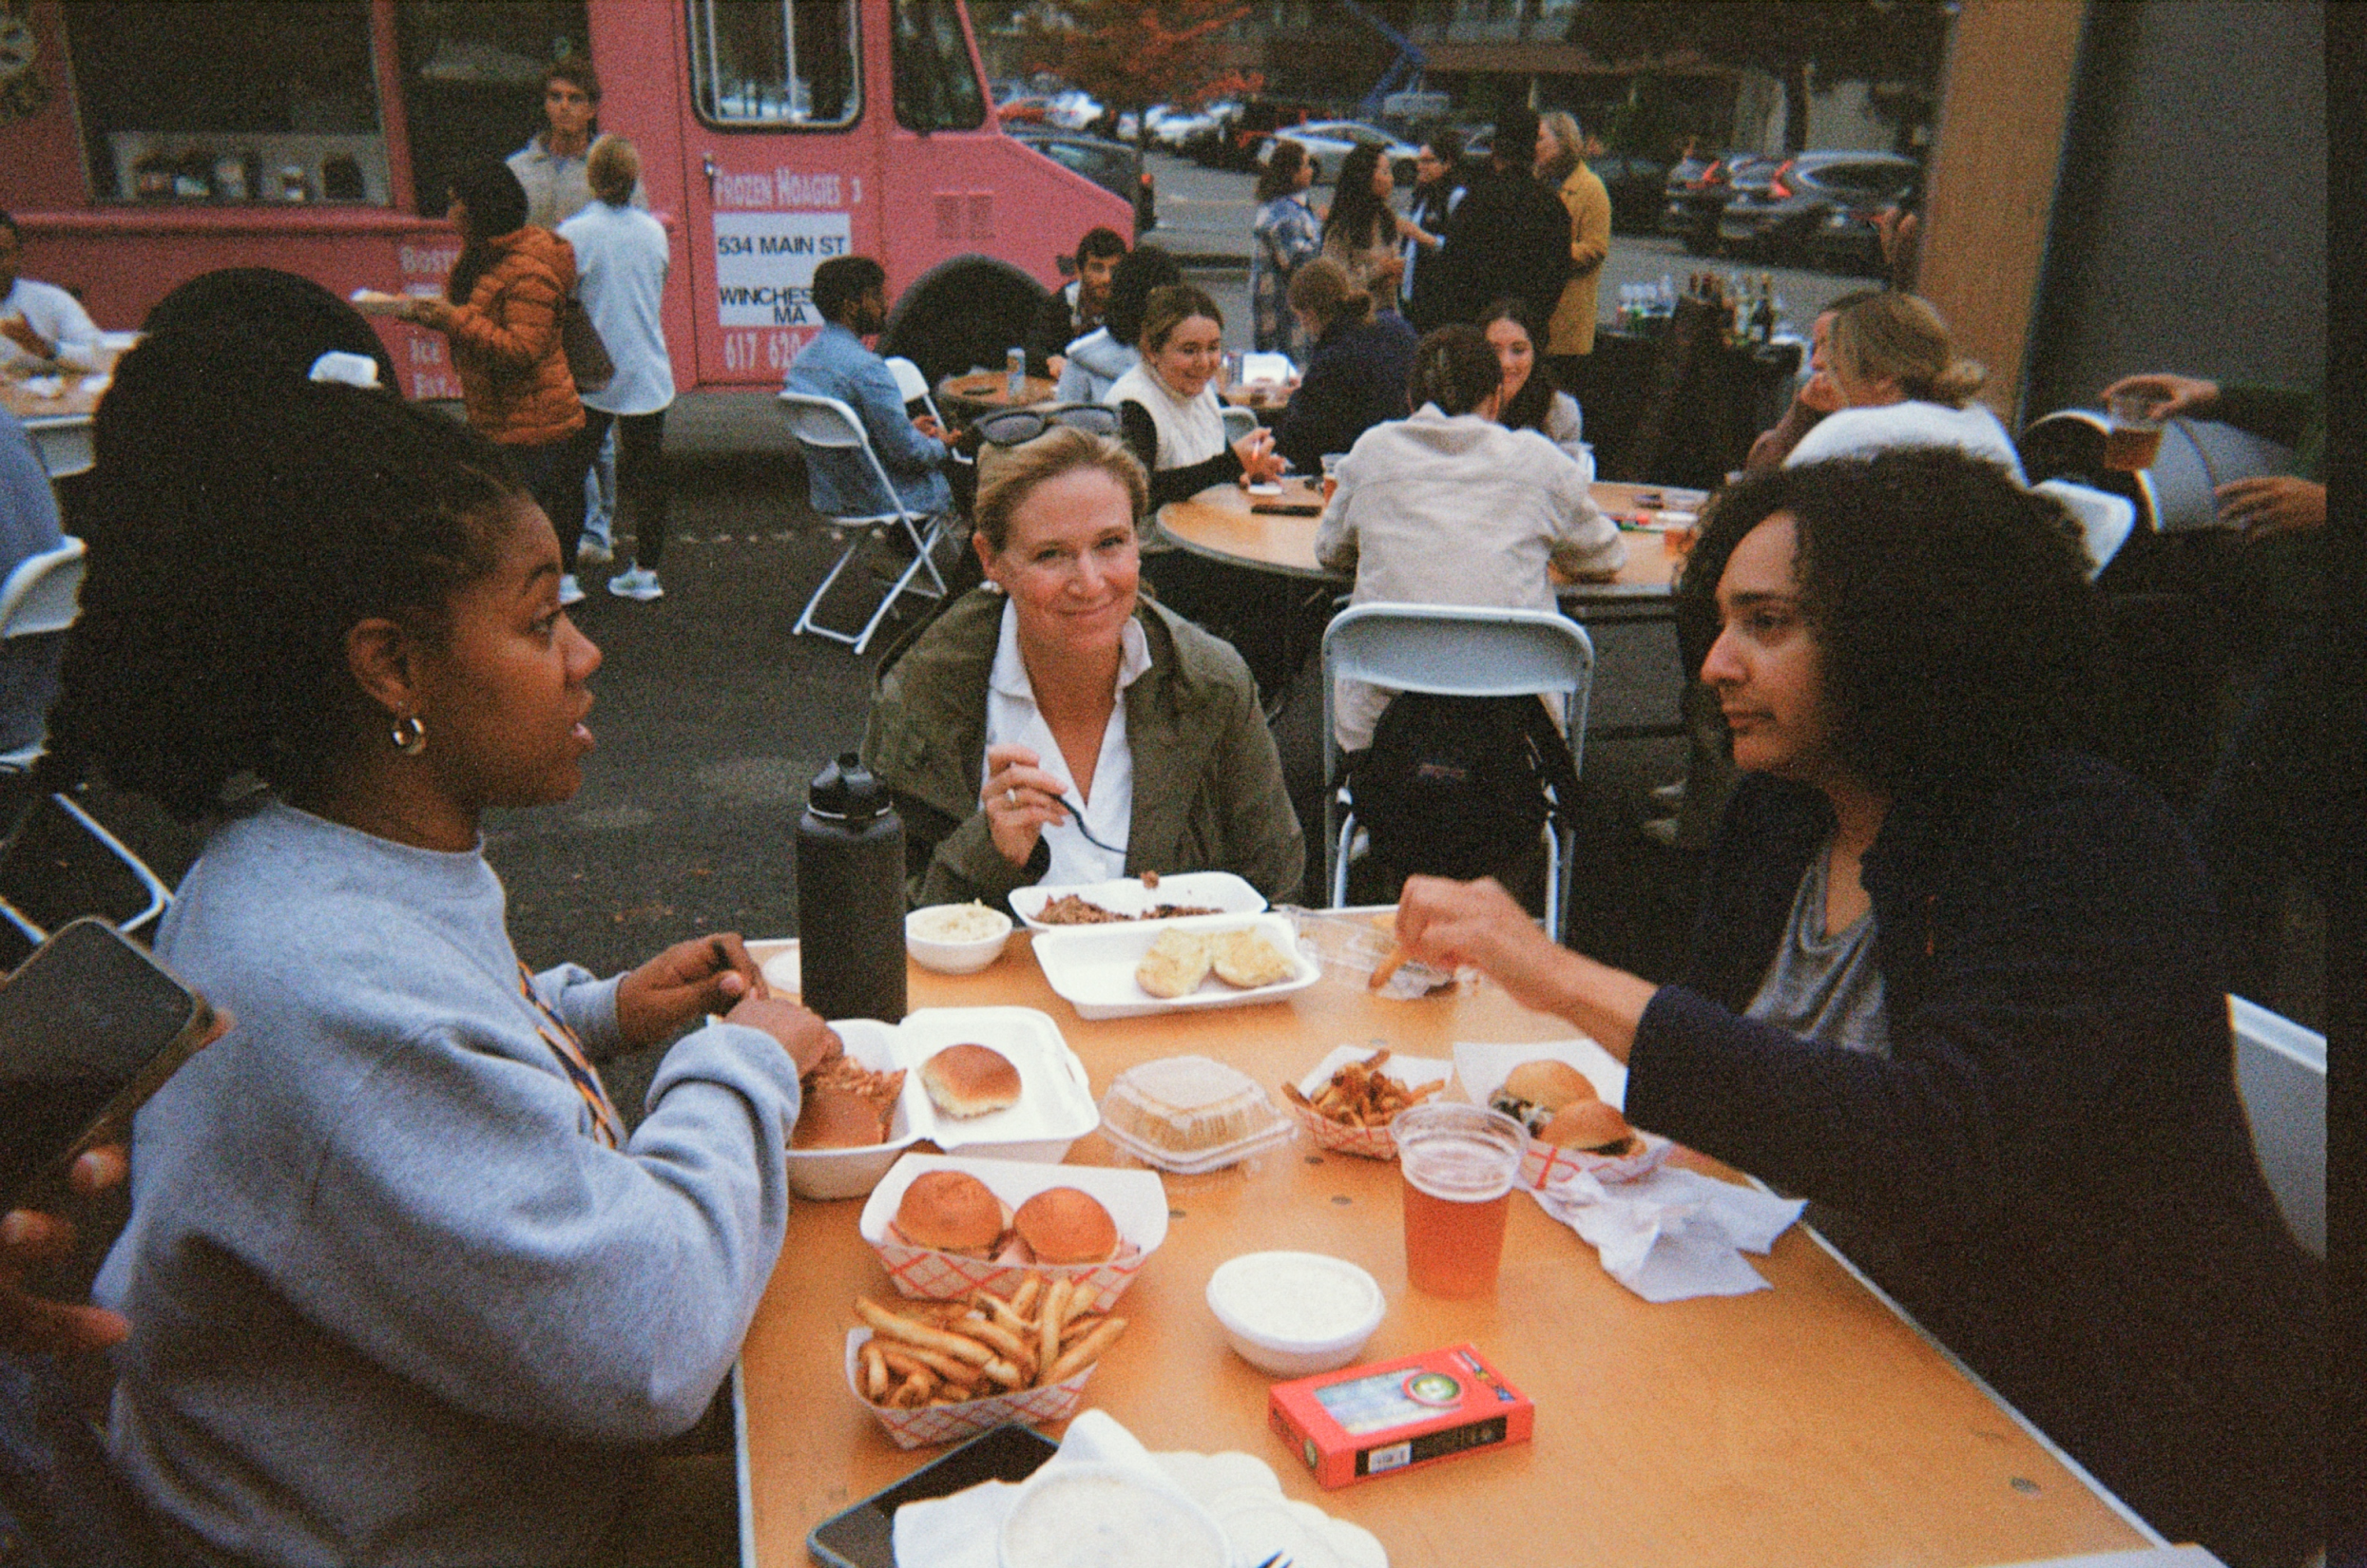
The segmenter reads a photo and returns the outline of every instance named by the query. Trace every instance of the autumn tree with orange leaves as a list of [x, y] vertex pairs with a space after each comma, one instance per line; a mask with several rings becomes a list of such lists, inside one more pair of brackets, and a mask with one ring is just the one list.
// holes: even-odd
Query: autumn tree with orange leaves
[[1138, 115], [1150, 105], [1165, 102], [1198, 104], [1228, 92], [1255, 92], [1262, 87], [1261, 76], [1220, 68], [1220, 31], [1249, 10], [1240, 0], [1067, 0], [1060, 8], [1033, 8], [1024, 23], [1030, 68], [1051, 70], [1114, 110], [1132, 110]]

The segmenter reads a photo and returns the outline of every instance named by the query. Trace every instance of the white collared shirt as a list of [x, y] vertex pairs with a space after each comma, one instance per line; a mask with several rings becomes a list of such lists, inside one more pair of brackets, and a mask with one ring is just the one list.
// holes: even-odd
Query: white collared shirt
[[[1095, 837], [1123, 849], [1128, 842], [1133, 794], [1133, 766], [1126, 735], [1124, 692], [1151, 666], [1147, 641], [1139, 621], [1129, 618], [1123, 626], [1119, 694], [1101, 742], [1089, 800], [1077, 790], [1066, 759], [1037, 704], [1017, 640], [1015, 604], [1005, 602], [998, 644], [990, 678], [986, 729], [986, 747], [1014, 742], [1037, 753], [1040, 767], [1060, 778], [1070, 803], [1084, 807], [1086, 826]], [[1089, 884], [1124, 876], [1126, 856], [1107, 852], [1087, 842], [1072, 821], [1065, 819], [1042, 830], [1051, 861], [1042, 882], [1051, 885]]]

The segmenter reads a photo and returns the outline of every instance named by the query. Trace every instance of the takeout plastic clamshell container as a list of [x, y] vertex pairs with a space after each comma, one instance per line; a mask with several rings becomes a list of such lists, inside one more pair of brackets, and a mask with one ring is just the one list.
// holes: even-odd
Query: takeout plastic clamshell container
[[[1485, 1106], [1513, 1067], [1530, 1061], [1549, 1059], [1564, 1061], [1587, 1076], [1606, 1101], [1624, 1110], [1626, 1075], [1618, 1063], [1590, 1041], [1523, 1045], [1456, 1043], [1454, 1072], [1468, 1098]], [[1567, 1172], [1583, 1171], [1608, 1184], [1636, 1180], [1660, 1167], [1675, 1144], [1665, 1138], [1638, 1129], [1645, 1145], [1639, 1153], [1616, 1158], [1592, 1155], [1549, 1144], [1532, 1137], [1526, 1139], [1520, 1169], [1520, 1179], [1530, 1188], [1542, 1189]]]
[[[1287, 915], [1269, 912], [1247, 917], [1210, 917], [1181, 922], [1104, 925], [1049, 929], [1035, 936], [1032, 948], [1047, 982], [1087, 1020], [1121, 1019], [1170, 1012], [1210, 1010], [1275, 1002], [1314, 985], [1320, 976], [1320, 965], [1299, 945], [1294, 925]], [[1141, 987], [1134, 974], [1146, 951], [1169, 925], [1218, 934], [1244, 927], [1256, 928], [1280, 951], [1293, 957], [1298, 970], [1290, 979], [1264, 986], [1238, 990], [1210, 974], [1195, 992], [1174, 999], [1156, 998]]]
[[[1339, 1123], [1284, 1097], [1285, 1108], [1322, 1148], [1385, 1161], [1396, 1158], [1396, 1147], [1387, 1127], [1353, 1127]], [[1381, 1064], [1380, 1072], [1415, 1091], [1432, 1081], [1445, 1085], [1454, 1073], [1454, 1062], [1443, 1060], [1402, 1057], [1393, 1054]], [[1334, 1048], [1318, 1065], [1297, 1080], [1299, 1089], [1312, 1100], [1328, 1086], [1335, 1073], [1350, 1063], [1365, 1061], [1379, 1046], [1342, 1044]], [[1443, 1098], [1444, 1088], [1424, 1103]]]
[[[1030, 1273], [1074, 1280], [1084, 1302], [1078, 1310], [1109, 1311], [1164, 1239], [1169, 1212], [1164, 1185], [1154, 1172], [1098, 1166], [1073, 1166], [912, 1154], [900, 1158], [873, 1191], [858, 1220], [861, 1236], [877, 1253], [901, 1295], [928, 1299], [956, 1299], [981, 1288], [1008, 1297]], [[962, 1171], [977, 1177], [1013, 1211], [1035, 1193], [1066, 1185], [1087, 1192], [1107, 1209], [1123, 1240], [1138, 1250], [1107, 1262], [1088, 1265], [1017, 1264], [978, 1259], [906, 1244], [891, 1234], [890, 1228], [907, 1188], [920, 1174], [944, 1170]]]
[[899, 1408], [873, 1405], [862, 1393], [859, 1351], [874, 1335], [869, 1327], [849, 1329], [845, 1344], [844, 1369], [849, 1392], [867, 1408], [899, 1448], [908, 1449], [963, 1440], [1011, 1422], [1039, 1425], [1064, 1421], [1074, 1415], [1082, 1405], [1084, 1387], [1098, 1362], [1087, 1366], [1068, 1379], [1041, 1387], [1010, 1391], [955, 1404]]
[[[1215, 923], [1226, 916], [1260, 913], [1268, 908], [1267, 899], [1242, 878], [1225, 871], [1177, 872], [1161, 877], [1157, 889], [1146, 889], [1139, 878], [1122, 878], [1099, 883], [1068, 885], [1037, 885], [1013, 890], [1008, 897], [1011, 909], [1028, 928], [1037, 931], [1067, 931], [1088, 927], [1043, 923], [1034, 917], [1050, 900], [1065, 894], [1075, 894], [1118, 914], [1138, 915], [1162, 904], [1214, 907], [1219, 915], [1177, 917], [1196, 923]], [[1175, 921], [1126, 922], [1157, 927]]]
[[[1012, 1007], [916, 1009], [896, 1025], [861, 1019], [833, 1022], [846, 1055], [874, 1071], [908, 1070], [885, 1143], [866, 1148], [787, 1151], [791, 1191], [811, 1199], [858, 1197], [874, 1188], [906, 1150], [920, 1140], [998, 1160], [1058, 1162], [1076, 1139], [1099, 1124], [1099, 1112], [1085, 1070], [1049, 1016], [1034, 1009]], [[1010, 1107], [964, 1119], [942, 1117], [929, 1099], [917, 1069], [934, 1052], [960, 1042], [987, 1044], [1010, 1060], [1022, 1079], [1022, 1099]]]
[[[1190, 1176], [1219, 1170], [1294, 1138], [1294, 1124], [1275, 1104], [1274, 1097], [1255, 1079], [1234, 1067], [1194, 1055], [1138, 1064], [1115, 1077], [1102, 1102], [1102, 1136], [1125, 1156], [1171, 1174]], [[1166, 1147], [1125, 1125], [1111, 1111], [1130, 1088], [1142, 1088], [1149, 1077], [1173, 1068], [1186, 1068], [1238, 1081], [1241, 1095], [1251, 1098], [1242, 1112], [1256, 1117], [1256, 1124], [1240, 1137], [1185, 1153]]]

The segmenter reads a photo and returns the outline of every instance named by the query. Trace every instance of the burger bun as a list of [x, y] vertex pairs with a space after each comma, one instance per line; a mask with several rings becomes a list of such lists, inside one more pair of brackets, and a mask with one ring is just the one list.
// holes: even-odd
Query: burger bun
[[1557, 1059], [1538, 1059], [1518, 1064], [1508, 1075], [1500, 1092], [1548, 1112], [1558, 1112], [1573, 1102], [1597, 1100], [1597, 1092], [1588, 1079], [1573, 1065]]
[[920, 1068], [924, 1087], [939, 1112], [957, 1119], [976, 1117], [1015, 1104], [1021, 1097], [1021, 1076], [1009, 1059], [983, 1044], [962, 1043], [944, 1048], [928, 1059]]
[[903, 1195], [894, 1222], [897, 1231], [910, 1244], [983, 1259], [995, 1257], [1009, 1227], [1009, 1215], [1000, 1199], [977, 1177], [958, 1171], [932, 1171], [916, 1176]]
[[885, 1140], [894, 1106], [834, 1082], [824, 1080], [816, 1082], [806, 1093], [790, 1140], [793, 1149], [837, 1149], [876, 1146]]
[[1599, 1100], [1585, 1100], [1566, 1106], [1536, 1135], [1544, 1141], [1561, 1147], [1610, 1157], [1623, 1157], [1642, 1149], [1641, 1139], [1618, 1110]]
[[1116, 1251], [1120, 1240], [1114, 1221], [1105, 1207], [1087, 1194], [1072, 1187], [1057, 1187], [1039, 1192], [1022, 1203], [1013, 1217], [1012, 1226], [1039, 1263], [1055, 1266], [1107, 1262]]

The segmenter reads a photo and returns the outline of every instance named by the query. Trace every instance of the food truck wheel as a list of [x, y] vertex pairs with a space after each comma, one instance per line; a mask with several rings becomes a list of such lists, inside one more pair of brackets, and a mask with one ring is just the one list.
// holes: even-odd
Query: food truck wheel
[[896, 300], [878, 341], [879, 354], [912, 358], [933, 386], [944, 377], [977, 368], [1002, 369], [1008, 349], [1022, 344], [1048, 291], [1033, 278], [1009, 263], [980, 255], [966, 255], [944, 261], [922, 276]]

